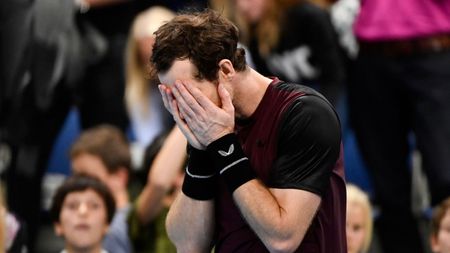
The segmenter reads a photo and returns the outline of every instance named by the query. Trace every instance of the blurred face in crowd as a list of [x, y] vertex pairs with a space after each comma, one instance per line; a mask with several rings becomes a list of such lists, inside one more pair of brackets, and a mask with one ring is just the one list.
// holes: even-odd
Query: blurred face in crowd
[[79, 192], [70, 192], [65, 198], [61, 210], [59, 218], [59, 222], [55, 224], [55, 230], [57, 234], [63, 236], [66, 242], [66, 249], [72, 252], [96, 252], [96, 251], [100, 252], [102, 240], [108, 230], [107, 213], [106, 207], [104, 201], [98, 193], [91, 189], [87, 189]]
[[431, 244], [433, 252], [438, 253], [450, 253], [450, 209], [448, 209], [440, 224], [439, 230], [436, 235], [437, 236], [433, 236], [431, 240]]
[[347, 207], [346, 232], [347, 243], [348, 253], [360, 253], [363, 247], [366, 234], [366, 225], [367, 215], [362, 206], [356, 203], [349, 203]]
[[94, 177], [98, 179], [107, 185], [111, 188], [109, 182], [109, 174], [107, 169], [105, 165], [101, 159], [97, 156], [87, 153], [82, 153], [71, 159], [71, 163], [74, 174], [85, 174]]
[[237, 11], [241, 14], [246, 21], [250, 23], [255, 23], [260, 21], [264, 14], [266, 10], [267, 5], [267, 1], [272, 1], [270, 0], [235, 0], [236, 2]]
[[148, 64], [149, 61], [151, 56], [152, 52], [153, 45], [155, 41], [155, 38], [152, 36], [146, 36], [137, 39], [137, 45], [139, 54], [139, 58], [142, 64]]
[[209, 81], [205, 80], [199, 80], [194, 77], [194, 73], [196, 72], [196, 67], [187, 59], [185, 60], [176, 60], [168, 71], [164, 73], [159, 73], [158, 76], [161, 83], [165, 85], [171, 89], [177, 80], [185, 81], [187, 83], [196, 87], [207, 97], [214, 103], [220, 107], [220, 100], [219, 96], [217, 92], [217, 85]]

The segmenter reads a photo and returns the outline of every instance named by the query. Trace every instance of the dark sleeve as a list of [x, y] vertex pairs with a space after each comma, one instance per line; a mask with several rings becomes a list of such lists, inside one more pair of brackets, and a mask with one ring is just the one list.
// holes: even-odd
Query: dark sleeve
[[306, 190], [322, 196], [328, 187], [330, 175], [339, 155], [341, 138], [339, 120], [335, 112], [329, 103], [321, 97], [314, 95], [307, 95], [298, 98], [287, 110], [280, 124], [277, 157], [272, 168], [268, 186], [272, 188], [290, 188]]

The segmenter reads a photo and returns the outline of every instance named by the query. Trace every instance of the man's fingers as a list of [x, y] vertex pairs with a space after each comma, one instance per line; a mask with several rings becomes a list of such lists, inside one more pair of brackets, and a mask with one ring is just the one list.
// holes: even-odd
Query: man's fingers
[[[178, 89], [178, 87], [174, 87], [173, 89], [173, 93], [175, 97], [179, 104], [179, 107], [183, 108], [184, 113], [187, 114], [184, 116], [194, 118], [201, 113], [202, 113], [202, 111], [200, 107], [195, 99], [194, 100], [190, 94], [184, 94], [188, 91], [186, 89], [182, 90]], [[190, 101], [186, 101], [186, 97], [188, 100]]]
[[173, 100], [171, 105], [173, 109], [174, 113], [173, 114], [174, 119], [177, 125], [181, 131], [187, 139], [191, 145], [198, 149], [204, 149], [204, 146], [199, 142], [187, 123], [185, 122], [184, 117], [182, 114], [185, 114], [179, 106], [178, 108], [177, 101]]
[[159, 90], [161, 94], [164, 106], [172, 115], [171, 101], [172, 103], [173, 97], [170, 93], [170, 91], [166, 86], [161, 84], [162, 85], [158, 85]]
[[180, 83], [180, 88], [186, 90], [199, 105], [203, 108], [207, 108], [216, 107], [216, 105], [208, 98], [197, 88], [195, 86], [191, 85], [188, 83]]

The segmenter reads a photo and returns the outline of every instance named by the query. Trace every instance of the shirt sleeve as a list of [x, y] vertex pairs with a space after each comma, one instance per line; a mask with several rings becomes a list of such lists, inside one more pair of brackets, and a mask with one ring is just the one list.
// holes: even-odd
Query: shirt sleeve
[[268, 184], [272, 188], [289, 188], [305, 190], [323, 196], [329, 184], [329, 179], [334, 166], [339, 156], [341, 139], [339, 118], [327, 100], [315, 95], [307, 95], [297, 98], [284, 114], [283, 119], [280, 123], [278, 147], [277, 157], [272, 168]]

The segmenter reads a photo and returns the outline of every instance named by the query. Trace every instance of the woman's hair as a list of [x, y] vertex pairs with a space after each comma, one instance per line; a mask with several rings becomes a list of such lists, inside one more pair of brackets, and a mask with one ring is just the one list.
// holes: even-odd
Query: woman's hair
[[59, 223], [61, 210], [63, 206], [64, 201], [67, 195], [74, 192], [80, 192], [85, 191], [90, 189], [95, 191], [102, 199], [105, 205], [107, 213], [107, 219], [108, 225], [112, 221], [115, 211], [115, 201], [110, 191], [106, 185], [99, 180], [93, 177], [86, 175], [82, 174], [78, 174], [68, 178], [57, 190], [53, 198], [52, 205], [50, 210], [50, 214], [52, 219], [54, 223]]
[[267, 56], [279, 43], [282, 27], [286, 21], [283, 17], [287, 10], [296, 5], [303, 0], [266, 0], [266, 5], [265, 10], [266, 10], [261, 19], [257, 24], [253, 26], [248, 23], [241, 17], [239, 17], [238, 12], [234, 12], [236, 16], [235, 21], [243, 32], [241, 36], [244, 43], [248, 45], [251, 37], [256, 37], [258, 44], [258, 51], [263, 56]]
[[449, 197], [443, 201], [434, 209], [431, 221], [431, 236], [435, 237], [438, 233], [439, 232], [442, 220], [450, 209], [450, 197]]
[[163, 24], [173, 18], [176, 14], [171, 11], [163, 7], [155, 6], [137, 15], [133, 22], [128, 38], [126, 53], [126, 86], [125, 97], [126, 103], [129, 109], [132, 107], [132, 104], [137, 104], [143, 113], [148, 111], [149, 90], [149, 62], [142, 62], [138, 46], [138, 40], [147, 37], [154, 37], [153, 33]]
[[156, 32], [156, 37], [151, 60], [153, 66], [152, 70], [154, 75], [159, 72], [165, 72], [169, 70], [175, 60], [180, 60], [189, 59], [196, 68], [196, 73], [193, 73], [194, 77], [199, 80], [218, 81], [219, 62], [223, 59], [229, 59], [237, 72], [246, 70], [245, 53], [244, 49], [237, 47], [239, 36], [237, 27], [231, 22], [217, 12], [208, 9], [202, 12], [178, 15], [173, 19], [159, 28]]
[[362, 252], [367, 252], [371, 242], [372, 236], [373, 224], [373, 220], [371, 206], [368, 195], [358, 187], [352, 184], [347, 184], [346, 189], [347, 187], [347, 208], [353, 204], [360, 206], [365, 214], [365, 235]]

